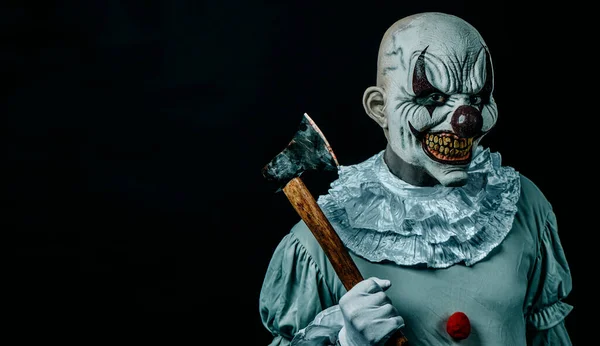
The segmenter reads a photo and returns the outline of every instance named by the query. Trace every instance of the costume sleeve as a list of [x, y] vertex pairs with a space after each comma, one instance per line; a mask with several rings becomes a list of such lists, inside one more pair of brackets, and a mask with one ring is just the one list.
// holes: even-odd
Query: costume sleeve
[[553, 212], [549, 211], [542, 231], [539, 238], [537, 257], [535, 261], [534, 270], [530, 279], [529, 288], [525, 307], [528, 330], [528, 344], [534, 346], [563, 346], [572, 345], [565, 325], [565, 318], [572, 311], [573, 307], [563, 301], [572, 290], [572, 282], [570, 270], [558, 235], [556, 218]]
[[334, 296], [328, 287], [319, 268], [313, 260], [307, 250], [292, 232], [284, 237], [275, 250], [267, 269], [259, 297], [259, 307], [262, 323], [274, 337], [269, 346], [306, 345], [334, 345], [343, 320], [336, 303]]

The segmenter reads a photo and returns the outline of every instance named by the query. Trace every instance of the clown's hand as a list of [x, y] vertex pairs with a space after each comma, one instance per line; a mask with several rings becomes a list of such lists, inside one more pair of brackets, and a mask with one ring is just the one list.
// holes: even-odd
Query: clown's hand
[[404, 320], [398, 313], [385, 292], [391, 285], [391, 281], [380, 279], [375, 277], [371, 277], [360, 282], [343, 295], [339, 302], [339, 306], [343, 316], [344, 321], [344, 325], [339, 333], [339, 343], [343, 346], [362, 346], [383, 345], [395, 331], [404, 326]]

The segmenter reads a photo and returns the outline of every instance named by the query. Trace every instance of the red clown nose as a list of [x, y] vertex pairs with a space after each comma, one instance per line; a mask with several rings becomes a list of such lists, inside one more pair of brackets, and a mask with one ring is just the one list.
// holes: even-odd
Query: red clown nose
[[456, 312], [450, 316], [447, 322], [446, 329], [447, 333], [453, 338], [457, 340], [461, 340], [467, 338], [471, 331], [471, 327], [470, 322], [467, 316], [462, 312]]

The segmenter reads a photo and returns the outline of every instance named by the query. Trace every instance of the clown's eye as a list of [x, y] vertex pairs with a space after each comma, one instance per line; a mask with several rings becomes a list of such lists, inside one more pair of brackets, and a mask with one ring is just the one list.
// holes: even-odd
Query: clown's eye
[[447, 99], [446, 96], [440, 93], [432, 93], [429, 97], [430, 100], [437, 103], [445, 103]]
[[479, 105], [483, 102], [483, 98], [479, 95], [471, 95], [470, 97], [470, 101], [471, 105]]
[[421, 95], [416, 97], [415, 100], [418, 104], [426, 106], [439, 106], [445, 104], [448, 98], [448, 96], [438, 91], [434, 91], [425, 95]]

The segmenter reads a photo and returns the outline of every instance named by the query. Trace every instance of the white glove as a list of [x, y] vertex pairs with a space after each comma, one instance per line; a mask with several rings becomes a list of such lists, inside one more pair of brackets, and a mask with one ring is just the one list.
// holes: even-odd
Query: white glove
[[395, 331], [404, 326], [404, 321], [402, 317], [398, 315], [398, 311], [393, 307], [389, 298], [385, 292], [391, 285], [391, 281], [373, 277], [361, 281], [340, 298], [339, 304], [344, 320], [344, 325], [339, 333], [339, 342], [341, 346], [366, 346], [383, 345]]

